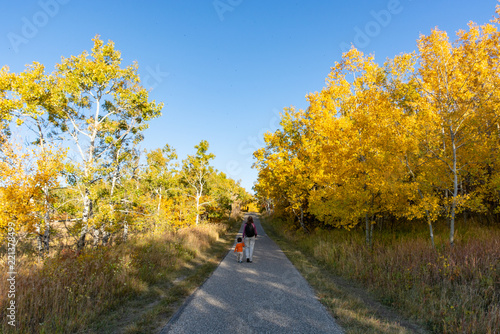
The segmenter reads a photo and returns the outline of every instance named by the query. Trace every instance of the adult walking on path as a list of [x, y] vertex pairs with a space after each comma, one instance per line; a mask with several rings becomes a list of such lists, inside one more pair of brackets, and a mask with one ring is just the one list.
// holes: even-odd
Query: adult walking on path
[[[237, 263], [230, 251], [208, 280], [195, 292], [172, 318], [161, 333], [286, 333], [344, 333], [319, 301], [309, 285], [279, 248], [265, 233], [256, 214], [249, 214], [245, 218], [252, 217], [255, 225], [259, 232], [259, 244], [254, 253], [255, 263]], [[244, 223], [238, 235], [242, 235]]]
[[253, 221], [253, 216], [249, 215], [243, 229], [243, 237], [245, 244], [246, 261], [251, 263], [253, 259], [253, 255], [255, 244], [255, 243], [257, 236], [257, 230], [255, 225]]

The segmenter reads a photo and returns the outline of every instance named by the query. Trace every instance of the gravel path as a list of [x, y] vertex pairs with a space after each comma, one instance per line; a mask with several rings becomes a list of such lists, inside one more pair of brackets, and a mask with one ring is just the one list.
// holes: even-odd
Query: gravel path
[[[313, 290], [279, 248], [265, 233], [256, 215], [252, 215], [259, 234], [255, 246], [253, 263], [238, 263], [232, 249], [211, 276], [187, 301], [162, 330], [160, 334], [173, 333], [319, 333], [344, 333], [315, 296]], [[238, 235], [241, 236], [242, 226]]]

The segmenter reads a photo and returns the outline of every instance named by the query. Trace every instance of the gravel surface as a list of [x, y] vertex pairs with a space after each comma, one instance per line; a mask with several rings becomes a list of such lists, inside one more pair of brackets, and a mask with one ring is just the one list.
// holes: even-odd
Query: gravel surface
[[[171, 333], [318, 333], [344, 333], [319, 301], [311, 288], [280, 249], [265, 233], [256, 215], [252, 215], [258, 234], [252, 263], [237, 263], [233, 248], [210, 277], [186, 302], [161, 331], [162, 334]], [[238, 235], [241, 236], [242, 226]]]

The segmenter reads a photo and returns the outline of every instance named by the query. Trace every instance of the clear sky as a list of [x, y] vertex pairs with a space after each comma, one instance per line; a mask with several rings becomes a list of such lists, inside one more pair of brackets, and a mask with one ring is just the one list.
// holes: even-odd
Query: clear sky
[[104, 41], [111, 40], [122, 53], [124, 67], [137, 60], [143, 85], [150, 89], [150, 98], [165, 103], [162, 116], [152, 121], [141, 146], [146, 149], [161, 148], [167, 143], [176, 149], [180, 159], [195, 153], [194, 146], [204, 139], [210, 142], [210, 151], [216, 155], [213, 165], [233, 179], [242, 179], [242, 185], [250, 191], [258, 173], [251, 169], [253, 151], [263, 146], [263, 133], [279, 126], [279, 112], [286, 107], [307, 108], [306, 93], [322, 90], [331, 67], [341, 58], [342, 51], [352, 43], [365, 53], [373, 53], [379, 63], [402, 52], [415, 51], [418, 34], [427, 34], [436, 26], [453, 37], [458, 29], [465, 29], [469, 20], [481, 24], [489, 21], [495, 13], [496, 0], [347, 0], [169, 0], [147, 1], [66, 0], [14, 1], [2, 0], [0, 15], [0, 66], [8, 65], [13, 72], [23, 71], [25, 65], [35, 61], [43, 63], [50, 72], [63, 56], [68, 57], [91, 49], [93, 37], [98, 33]]

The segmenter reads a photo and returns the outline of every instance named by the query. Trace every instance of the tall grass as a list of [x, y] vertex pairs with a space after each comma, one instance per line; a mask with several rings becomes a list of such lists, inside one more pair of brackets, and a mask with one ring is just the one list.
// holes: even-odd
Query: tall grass
[[438, 246], [435, 250], [430, 245], [429, 238], [421, 231], [391, 233], [382, 231], [377, 232], [372, 250], [364, 246], [364, 236], [362, 231], [318, 230], [309, 235], [288, 231], [283, 224], [280, 229], [288, 240], [321, 262], [336, 275], [360, 282], [383, 302], [398, 309], [407, 316], [414, 319], [436, 333], [500, 333], [500, 232], [499, 228], [474, 226], [466, 228], [457, 238], [456, 244], [452, 248], [446, 245], [446, 230], [442, 229], [442, 235], [437, 234]]
[[[167, 232], [160, 235], [144, 235], [133, 238], [128, 242], [114, 246], [88, 250], [77, 256], [72, 250], [64, 250], [40, 264], [28, 256], [18, 258], [18, 264], [16, 280], [16, 324], [15, 331], [21, 333], [69, 333], [83, 330], [102, 312], [109, 311], [127, 300], [150, 293], [151, 286], [173, 279], [172, 272], [176, 271], [185, 263], [209, 247], [225, 232], [227, 227], [222, 224], [205, 224], [183, 229], [176, 232]], [[0, 276], [0, 302], [1, 332], [14, 332], [14, 328], [8, 324], [5, 312], [7, 307], [7, 268], [6, 261], [2, 261]]]

